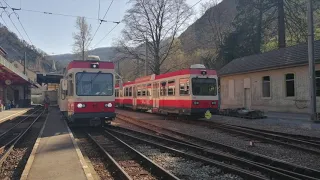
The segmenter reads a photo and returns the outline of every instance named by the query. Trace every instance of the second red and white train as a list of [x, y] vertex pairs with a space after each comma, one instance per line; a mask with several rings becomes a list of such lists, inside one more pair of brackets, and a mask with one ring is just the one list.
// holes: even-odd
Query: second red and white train
[[202, 116], [209, 110], [212, 114], [218, 111], [219, 98], [218, 91], [218, 82], [217, 71], [206, 69], [204, 65], [198, 64], [194, 65], [191, 65], [189, 69], [186, 69], [159, 75], [154, 75], [138, 78], [134, 81], [125, 83], [121, 87], [116, 85], [115, 91], [116, 105], [119, 108], [129, 108], [136, 110], [146, 111], [151, 110], [152, 113], [173, 114], [181, 115]]

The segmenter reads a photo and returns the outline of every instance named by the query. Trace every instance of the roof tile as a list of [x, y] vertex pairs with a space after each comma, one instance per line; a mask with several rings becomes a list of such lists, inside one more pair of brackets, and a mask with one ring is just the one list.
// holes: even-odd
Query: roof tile
[[[229, 63], [219, 70], [218, 75], [228, 75], [240, 73], [245, 73], [254, 71], [274, 68], [279, 67], [290, 66], [308, 63], [308, 47], [307, 43], [303, 43], [305, 44], [301, 44], [289, 47], [271, 51], [265, 53], [252, 55], [235, 59]], [[315, 60], [320, 61], [320, 40], [314, 42]]]

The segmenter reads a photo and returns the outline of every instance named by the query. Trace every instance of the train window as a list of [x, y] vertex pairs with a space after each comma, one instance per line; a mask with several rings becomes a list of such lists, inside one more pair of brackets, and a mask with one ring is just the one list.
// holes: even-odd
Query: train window
[[70, 80], [68, 82], [68, 94], [69, 96], [73, 96], [73, 82], [74, 81]]
[[141, 90], [139, 88], [137, 91], [137, 96], [141, 96]]
[[167, 89], [166, 84], [168, 83], [164, 81], [160, 83], [160, 96], [166, 96], [167, 95], [167, 91], [166, 87]]
[[125, 88], [125, 97], [129, 96], [129, 88]]
[[168, 81], [168, 96], [174, 96], [175, 94], [175, 80], [172, 80]]
[[132, 87], [129, 87], [129, 95], [131, 98], [132, 94]]
[[183, 78], [179, 80], [179, 85], [180, 95], [188, 95], [190, 94], [189, 87], [189, 79], [187, 78]]
[[143, 89], [142, 92], [142, 96], [146, 96], [146, 89]]
[[152, 87], [151, 84], [147, 84], [147, 96], [151, 96], [151, 91]]

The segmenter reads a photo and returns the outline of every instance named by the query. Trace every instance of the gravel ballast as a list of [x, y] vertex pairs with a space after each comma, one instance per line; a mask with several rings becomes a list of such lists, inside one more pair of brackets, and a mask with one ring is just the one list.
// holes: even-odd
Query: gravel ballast
[[177, 176], [182, 179], [190, 180], [199, 179], [203, 180], [222, 179], [234, 179], [239, 180], [243, 178], [235, 175], [228, 174], [224, 174], [220, 169], [207, 165], [203, 165], [203, 163], [175, 156], [169, 153], [162, 152], [159, 150], [147, 145], [133, 145], [135, 149], [136, 149], [145, 155], [156, 163]]
[[43, 115], [36, 123], [35, 123], [23, 139], [19, 142], [16, 145], [13, 150], [7, 158], [5, 162], [3, 163], [0, 174], [0, 179], [8, 180], [11, 179], [20, 179], [21, 175], [28, 160], [30, 154], [33, 148], [35, 142], [38, 136], [45, 119]]
[[97, 147], [93, 146], [91, 142], [85, 137], [78, 135], [78, 133], [74, 133], [76, 138], [77, 138], [80, 150], [89, 158], [94, 169], [101, 179], [106, 180], [112, 180], [114, 179], [108, 170], [108, 163], [103, 160], [103, 156], [99, 151]]
[[[249, 146], [249, 139], [238, 136], [231, 135], [225, 132], [221, 132], [220, 130], [211, 129], [201, 126], [186, 124], [182, 122], [173, 121], [165, 120], [155, 120], [149, 121], [145, 120], [149, 123], [187, 134], [197, 137], [217, 142], [239, 148], [271, 157], [283, 160], [288, 162], [315, 169], [320, 170], [320, 163], [318, 160], [320, 157], [316, 155], [311, 154], [297, 150], [277, 145], [264, 143], [255, 143], [255, 147]], [[134, 125], [127, 125], [129, 124], [122, 121], [122, 125], [127, 128], [137, 128], [138, 131], [142, 128], [135, 127]], [[200, 142], [191, 142], [199, 144]], [[205, 146], [204, 144], [200, 144], [201, 145]]]

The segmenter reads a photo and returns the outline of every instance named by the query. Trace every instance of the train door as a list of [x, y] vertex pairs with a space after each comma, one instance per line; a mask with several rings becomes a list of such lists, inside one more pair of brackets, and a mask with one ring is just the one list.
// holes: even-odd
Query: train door
[[160, 90], [159, 105], [159, 109], [161, 109], [165, 108], [165, 102], [167, 94], [167, 81], [161, 81], [160, 84]]
[[160, 83], [157, 82], [153, 83], [152, 90], [152, 94], [153, 106], [153, 110], [154, 108], [157, 112], [158, 111], [159, 105], [159, 84]]
[[137, 90], [136, 86], [133, 86], [133, 97], [132, 104], [133, 102], [132, 106], [133, 104], [133, 109], [136, 109], [137, 101]]

